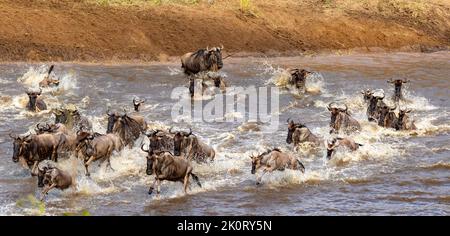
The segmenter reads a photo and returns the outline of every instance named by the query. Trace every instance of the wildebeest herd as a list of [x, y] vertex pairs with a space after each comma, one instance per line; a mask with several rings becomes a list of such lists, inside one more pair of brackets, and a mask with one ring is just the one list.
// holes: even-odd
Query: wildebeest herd
[[[150, 144], [139, 144], [141, 150], [147, 154], [146, 174], [155, 176], [154, 182], [147, 193], [151, 194], [156, 186], [159, 195], [161, 181], [182, 181], [185, 194], [191, 178], [201, 187], [201, 183], [193, 168], [192, 161], [201, 164], [215, 161], [216, 151], [202, 140], [190, 128], [188, 132], [171, 128], [167, 130], [161, 129], [153, 130], [148, 128], [148, 123], [140, 112], [140, 107], [147, 100], [136, 97], [132, 101], [133, 112], [123, 111], [104, 111], [107, 118], [106, 134], [94, 132], [91, 121], [85, 116], [83, 116], [75, 105], [71, 104], [50, 110], [55, 118], [53, 122], [36, 124], [34, 132], [23, 135], [9, 134], [13, 140], [13, 161], [26, 163], [32, 176], [38, 176], [38, 187], [43, 187], [42, 200], [51, 188], [65, 189], [74, 184], [74, 176], [58, 167], [56, 163], [59, 157], [73, 156], [83, 161], [86, 176], [90, 176], [89, 167], [93, 162], [105, 161], [107, 168], [114, 170], [109, 159], [114, 152], [119, 152], [125, 148], [132, 148], [140, 137], [147, 137]], [[364, 145], [354, 141], [351, 136], [362, 129], [360, 124], [351, 114], [346, 104], [332, 102], [326, 107], [330, 113], [330, 133], [333, 137], [326, 140], [313, 133], [305, 124], [288, 119], [286, 143], [296, 147], [302, 143], [308, 143], [317, 148], [326, 150], [326, 157], [330, 160], [339, 147], [353, 151]], [[410, 109], [400, 109], [400, 102], [403, 98], [402, 85], [410, 80], [391, 80], [387, 82], [394, 85], [394, 92], [392, 99], [394, 106], [389, 106], [384, 102], [385, 95], [382, 89], [361, 91], [363, 98], [367, 105], [367, 120], [383, 127], [398, 130], [416, 130], [415, 122], [409, 117]], [[198, 73], [217, 72], [223, 67], [222, 46], [203, 49], [183, 55], [181, 59], [182, 68], [189, 79], [188, 87], [192, 97], [194, 92], [194, 81]], [[305, 173], [305, 166], [294, 156], [277, 148], [271, 148], [259, 154], [251, 154], [251, 173], [255, 174], [260, 168], [264, 172], [256, 179], [258, 185], [265, 173], [277, 170], [294, 169]], [[41, 98], [42, 88], [59, 86], [59, 80], [52, 76], [53, 64], [39, 84], [39, 90], [27, 92], [28, 98], [27, 111], [38, 112], [48, 109], [45, 103]], [[290, 75], [289, 84], [302, 93], [306, 92], [305, 81], [313, 72], [302, 69], [287, 69]], [[216, 87], [222, 88], [226, 86], [224, 79], [219, 76], [212, 78]]]

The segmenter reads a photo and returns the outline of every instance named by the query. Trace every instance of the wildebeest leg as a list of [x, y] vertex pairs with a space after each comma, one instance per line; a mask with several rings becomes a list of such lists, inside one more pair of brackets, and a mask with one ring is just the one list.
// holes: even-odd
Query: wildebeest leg
[[111, 165], [110, 158], [109, 156], [107, 159], [107, 167], [108, 167], [113, 171], [115, 171], [112, 167]]
[[148, 193], [149, 195], [152, 194], [153, 191], [156, 183], [157, 181], [157, 177], [155, 177], [155, 179], [152, 185], [149, 189]]
[[38, 162], [39, 161], [35, 161], [31, 170], [31, 176], [37, 176], [36, 170]]
[[157, 182], [157, 194], [159, 197], [160, 193], [160, 189], [161, 181], [158, 177]]
[[56, 183], [51, 184], [53, 185], [48, 186], [45, 188], [44, 189], [41, 194], [41, 198], [40, 201], [43, 201], [49, 190], [50, 190], [55, 187], [56, 187]]
[[184, 178], [184, 193], [187, 194], [187, 188], [189, 185], [189, 180], [190, 174], [192, 171], [192, 167], [188, 167], [188, 171], [187, 169], [186, 174]]
[[94, 160], [94, 156], [91, 156], [87, 162], [85, 162], [85, 164], [86, 176], [90, 176], [90, 174], [88, 168], [89, 164]]
[[263, 175], [268, 172], [273, 172], [271, 171], [275, 170], [275, 166], [273, 167], [265, 167], [262, 174], [261, 175], [257, 180], [257, 184], [258, 186], [261, 182]]
[[57, 146], [53, 146], [51, 160], [55, 162], [57, 162]]

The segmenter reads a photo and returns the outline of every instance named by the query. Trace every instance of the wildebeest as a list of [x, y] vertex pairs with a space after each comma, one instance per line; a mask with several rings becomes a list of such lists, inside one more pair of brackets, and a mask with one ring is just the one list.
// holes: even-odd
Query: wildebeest
[[145, 133], [149, 140], [149, 150], [151, 150], [155, 152], [166, 151], [172, 151], [174, 148], [173, 135], [168, 132], [160, 130], [153, 131], [153, 130], [149, 133]]
[[57, 79], [52, 76], [51, 75], [52, 70], [53, 72], [54, 66], [55, 65], [51, 65], [46, 75], [43, 80], [39, 82], [39, 87], [45, 87], [54, 86], [58, 86], [60, 82], [59, 79]]
[[345, 109], [337, 107], [335, 103], [331, 102], [327, 107], [327, 109], [331, 112], [330, 127], [331, 128], [330, 133], [337, 133], [342, 130], [346, 133], [348, 133], [361, 130], [361, 127], [359, 123], [356, 119], [352, 118], [348, 112], [348, 108], [345, 104]]
[[394, 84], [394, 94], [393, 98], [394, 102], [398, 102], [399, 100], [403, 99], [402, 89], [402, 85], [405, 83], [411, 82], [409, 80], [405, 79], [400, 79], [392, 80], [392, 78], [386, 82], [393, 84]]
[[294, 147], [298, 145], [299, 143], [308, 142], [312, 143], [317, 146], [319, 146], [321, 142], [319, 138], [312, 133], [305, 125], [300, 123], [295, 123], [293, 120], [289, 119], [287, 120], [288, 124], [288, 132], [286, 140], [287, 143], [290, 144], [293, 142]]
[[41, 201], [43, 201], [45, 197], [51, 189], [56, 188], [62, 190], [64, 190], [72, 186], [73, 182], [74, 184], [73, 178], [69, 173], [57, 167], [55, 163], [49, 160], [45, 160], [38, 164], [38, 187], [44, 187], [44, 188], [41, 194]]
[[134, 143], [140, 136], [140, 134], [147, 130], [147, 124], [144, 117], [140, 115], [136, 114], [128, 115], [125, 111], [122, 115], [117, 112], [111, 112], [108, 110], [106, 114], [108, 115], [107, 133], [113, 133], [117, 135], [117, 136], [121, 138], [125, 146], [131, 147]]
[[413, 120], [412, 121], [408, 115], [411, 111], [410, 109], [404, 109], [406, 110], [400, 109], [396, 124], [395, 125], [395, 129], [398, 130], [415, 130], [417, 129]]
[[395, 128], [395, 126], [397, 122], [397, 117], [394, 111], [396, 111], [395, 110], [397, 106], [391, 107], [385, 104], [381, 104], [383, 105], [379, 105], [380, 112], [378, 121], [378, 125], [382, 127], [391, 128]]
[[160, 189], [161, 181], [168, 180], [166, 181], [181, 182], [184, 184], [184, 189], [185, 195], [187, 192], [187, 188], [189, 185], [189, 177], [193, 176], [192, 177], [196, 182], [199, 187], [202, 187], [198, 177], [193, 173], [193, 169], [188, 160], [184, 158], [174, 156], [170, 152], [164, 151], [159, 152], [155, 152], [151, 150], [145, 150], [143, 144], [141, 147], [142, 151], [147, 152], [147, 163], [146, 174], [149, 175], [155, 174], [155, 179], [152, 185], [149, 189], [148, 194], [152, 194], [156, 183], [157, 185], [157, 194], [160, 194]]
[[42, 91], [43, 90], [39, 89], [39, 92], [33, 91], [28, 90], [26, 93], [28, 95], [29, 99], [27, 106], [26, 105], [27, 110], [31, 111], [36, 112], [42, 111], [47, 109], [47, 105], [46, 104], [39, 96], [41, 95]]
[[176, 132], [172, 132], [170, 127], [169, 133], [173, 134], [174, 150], [174, 155], [179, 156], [183, 153], [188, 160], [194, 160], [199, 163], [206, 162], [208, 159], [213, 162], [215, 155], [215, 150], [200, 140], [197, 136], [193, 134], [191, 128], [189, 133], [180, 131]]
[[343, 147], [347, 148], [352, 151], [356, 151], [360, 146], [364, 146], [361, 144], [357, 143], [352, 139], [348, 137], [344, 138], [339, 137], [335, 137], [330, 139], [327, 141], [327, 159], [331, 159], [332, 155], [338, 147]]
[[363, 95], [364, 99], [368, 104], [367, 110], [366, 112], [368, 119], [368, 121], [377, 121], [379, 117], [379, 112], [378, 105], [381, 104], [385, 104], [381, 101], [384, 99], [385, 95], [384, 96], [384, 91], [381, 90], [377, 91], [367, 90], [361, 92]]
[[289, 69], [288, 71], [290, 74], [289, 84], [290, 84], [296, 87], [296, 89], [298, 89], [304, 92], [306, 91], [306, 86], [305, 88], [306, 81], [306, 77], [311, 74], [313, 73], [303, 69]]
[[185, 53], [181, 58], [181, 64], [185, 74], [190, 75], [196, 74], [200, 72], [207, 71], [216, 71], [220, 70], [223, 66], [222, 58], [222, 54], [223, 46], [221, 47], [214, 47], [210, 49], [208, 48], [204, 49], [200, 49], [195, 52]]
[[58, 158], [58, 151], [60, 146], [65, 142], [65, 136], [59, 133], [55, 134], [45, 133], [42, 134], [34, 135], [30, 134], [24, 137], [17, 137], [11, 134], [10, 133], [10, 137], [13, 138], [13, 161], [18, 162], [20, 157], [23, 157], [26, 162], [31, 170], [31, 174], [35, 176], [35, 171], [38, 163], [46, 159], [50, 159], [56, 162]]
[[251, 173], [255, 175], [256, 171], [262, 167], [264, 167], [263, 172], [257, 179], [257, 184], [260, 183], [263, 176], [266, 172], [271, 172], [275, 170], [282, 171], [286, 169], [300, 170], [303, 174], [305, 172], [305, 168], [303, 164], [299, 160], [292, 156], [276, 148], [270, 149], [258, 155], [251, 155], [250, 157], [252, 161], [252, 166]]
[[146, 99], [140, 99], [136, 97], [134, 97], [133, 100], [134, 111], [139, 112], [139, 109], [142, 104], [145, 103]]
[[52, 112], [55, 116], [55, 122], [56, 124], [61, 123], [65, 125], [68, 129], [75, 131], [77, 131], [81, 129], [87, 131], [91, 131], [92, 129], [92, 124], [87, 117], [83, 116], [79, 111], [77, 107], [73, 104], [69, 104], [63, 108], [58, 108], [52, 109]]
[[114, 170], [111, 165], [110, 160], [113, 151], [119, 151], [123, 148], [122, 141], [119, 137], [114, 134], [106, 134], [104, 135], [96, 133], [92, 134], [93, 133], [82, 131], [77, 132], [77, 145], [76, 152], [83, 150], [83, 156], [86, 174], [86, 176], [90, 176], [88, 168], [89, 164], [94, 161], [102, 159], [106, 159], [108, 167], [112, 170]]
[[72, 153], [76, 155], [77, 157], [80, 154], [75, 152], [77, 145], [77, 137], [76, 133], [72, 131], [67, 129], [65, 125], [60, 123], [54, 124], [49, 124], [41, 125], [39, 122], [36, 126], [35, 130], [37, 134], [49, 133], [52, 134], [60, 134], [65, 137], [61, 137], [62, 140], [60, 144], [58, 150], [67, 155], [69, 155]]

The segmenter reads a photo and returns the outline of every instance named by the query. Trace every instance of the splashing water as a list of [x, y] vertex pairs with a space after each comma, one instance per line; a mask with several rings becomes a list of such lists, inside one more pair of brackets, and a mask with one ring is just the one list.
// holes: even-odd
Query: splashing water
[[[280, 94], [280, 127], [276, 133], [266, 133], [263, 126], [241, 121], [226, 123], [199, 123], [182, 114], [175, 118], [169, 117], [173, 101], [167, 97], [170, 93], [161, 89], [179, 86], [179, 82], [167, 75], [177, 75], [176, 65], [167, 69], [167, 65], [151, 66], [152, 70], [131, 67], [126, 70], [97, 66], [92, 68], [71, 64], [75, 71], [81, 71], [76, 80], [83, 84], [92, 81], [92, 87], [86, 87], [81, 91], [72, 87], [54, 97], [51, 92], [43, 94], [50, 101], [56, 97], [55, 103], [69, 100], [79, 106], [92, 123], [94, 131], [101, 133], [106, 131], [105, 101], [110, 104], [125, 103], [123, 97], [139, 96], [149, 98], [141, 112], [148, 122], [148, 129], [185, 128], [189, 126], [206, 143], [210, 144], [217, 152], [213, 163], [199, 164], [193, 163], [194, 173], [198, 175], [203, 187], [198, 187], [192, 179], [189, 194], [185, 195], [181, 183], [163, 182], [160, 196], [148, 196], [147, 192], [155, 177], [145, 175], [146, 162], [145, 153], [140, 150], [139, 143], [149, 143], [146, 137], [140, 138], [135, 146], [113, 154], [111, 164], [115, 171], [110, 170], [102, 161], [95, 162], [89, 167], [91, 178], [85, 177], [83, 161], [73, 157], [69, 159], [61, 158], [60, 164], [62, 168], [76, 174], [76, 188], [65, 191], [51, 191], [46, 201], [48, 207], [45, 214], [53, 215], [68, 211], [87, 209], [94, 214], [161, 214], [165, 215], [184, 214], [342, 214], [347, 213], [362, 214], [398, 212], [397, 214], [417, 214], [418, 209], [441, 215], [446, 206], [442, 202], [448, 192], [445, 187], [448, 170], [447, 158], [449, 153], [448, 136], [450, 129], [448, 104], [449, 96], [440, 88], [447, 83], [442, 78], [447, 75], [445, 68], [434, 71], [440, 86], [433, 85], [433, 77], [425, 84], [433, 89], [433, 93], [429, 92], [420, 80], [412, 79], [411, 88], [405, 87], [406, 108], [412, 108], [411, 117], [416, 121], [417, 131], [401, 131], [380, 127], [367, 120], [365, 103], [360, 92], [364, 88], [380, 88], [386, 91], [386, 101], [392, 94], [383, 75], [378, 75], [381, 67], [387, 74], [411, 70], [413, 75], [418, 65], [407, 56], [395, 56], [401, 63], [389, 63], [390, 55], [383, 55], [381, 60], [363, 60], [367, 65], [355, 68], [352, 61], [361, 62], [360, 57], [345, 56], [348, 60], [330, 60], [325, 57], [301, 59], [271, 59], [285, 68], [300, 64], [321, 72], [307, 77], [306, 86], [321, 93], [310, 93], [300, 99], [292, 99], [292, 94], [284, 93]], [[362, 131], [348, 135], [363, 146], [354, 152], [340, 148], [330, 160], [326, 160], [323, 143], [319, 148], [304, 143], [295, 149], [286, 143], [287, 127], [283, 122], [289, 117], [304, 122], [313, 133], [324, 140], [329, 139], [329, 112], [325, 107], [332, 101], [347, 104], [352, 116], [361, 123]], [[4, 203], [0, 209], [0, 214], [33, 214], [21, 211], [12, 203], [16, 197], [39, 193], [35, 181], [26, 170], [18, 171], [19, 166], [11, 161], [11, 139], [0, 137], [0, 146], [5, 152], [5, 161], [0, 163], [0, 180], [7, 191], [0, 199]], [[275, 75], [283, 75], [284, 70], [262, 62], [234, 63], [232, 58], [224, 69], [231, 84], [238, 86], [262, 86], [278, 83], [282, 86], [285, 79], [276, 80]], [[293, 170], [277, 171], [264, 175], [261, 186], [256, 186], [256, 178], [262, 171], [252, 176], [250, 155], [273, 147], [277, 147], [299, 159], [306, 167], [306, 173]], [[0, 133], [7, 136], [9, 129], [33, 128], [36, 122], [48, 118], [47, 113], [40, 116], [29, 116], [21, 111], [27, 99], [23, 92], [13, 88], [6, 94], [2, 95]], [[405, 193], [399, 189], [411, 192], [421, 191], [426, 200], [400, 201]], [[420, 70], [435, 70], [426, 66], [438, 57], [432, 54], [421, 55]], [[136, 70], [145, 72], [141, 80], [138, 74], [132, 82], [114, 78], [126, 78]], [[249, 199], [266, 202], [264, 207], [254, 205]], [[231, 118], [244, 117], [248, 114], [228, 113]], [[423, 210], [423, 206], [431, 203], [432, 207]], [[412, 194], [405, 197], [410, 200], [416, 197]], [[379, 196], [389, 197], [380, 202]], [[301, 207], [296, 206], [295, 202], [301, 202]], [[106, 90], [104, 80], [108, 80]], [[185, 99], [191, 99], [187, 93]], [[152, 78], [151, 84], [147, 78]]]

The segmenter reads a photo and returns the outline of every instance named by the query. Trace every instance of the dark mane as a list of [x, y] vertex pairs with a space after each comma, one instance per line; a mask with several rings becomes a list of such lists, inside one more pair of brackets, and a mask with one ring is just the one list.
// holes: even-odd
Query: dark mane
[[131, 143], [139, 137], [142, 131], [142, 129], [139, 123], [135, 120], [127, 115], [124, 115], [123, 119], [121, 121], [121, 126], [118, 132], [119, 135], [126, 144], [130, 144]]
[[205, 49], [200, 49], [198, 50], [192, 54], [192, 57], [196, 58], [194, 59], [200, 58], [204, 56], [205, 52], [207, 52], [207, 50]]
[[275, 151], [282, 152], [279, 148], [274, 148], [270, 151]]

